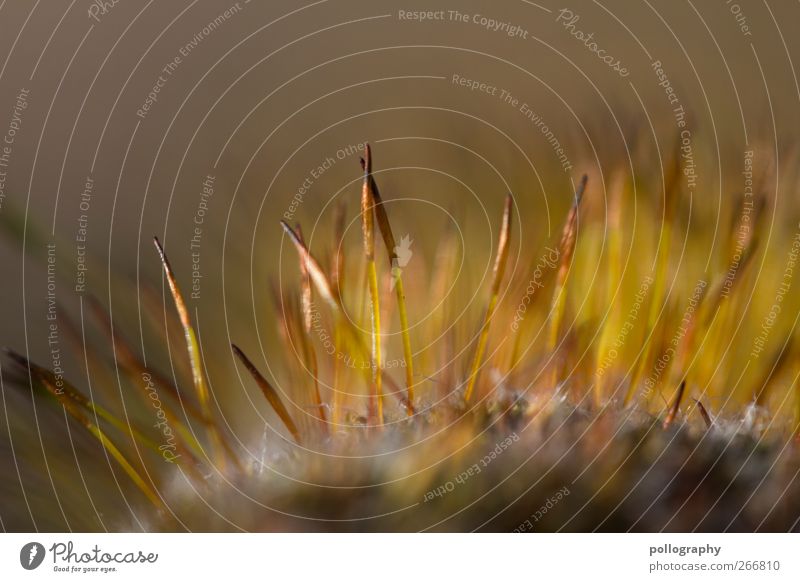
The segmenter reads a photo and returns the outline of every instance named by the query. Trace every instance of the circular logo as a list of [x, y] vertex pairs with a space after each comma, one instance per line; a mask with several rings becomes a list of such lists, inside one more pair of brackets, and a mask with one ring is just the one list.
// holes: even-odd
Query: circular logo
[[43, 545], [37, 542], [30, 542], [23, 546], [20, 552], [20, 562], [23, 568], [27, 570], [32, 570], [41, 565], [45, 557], [45, 549]]

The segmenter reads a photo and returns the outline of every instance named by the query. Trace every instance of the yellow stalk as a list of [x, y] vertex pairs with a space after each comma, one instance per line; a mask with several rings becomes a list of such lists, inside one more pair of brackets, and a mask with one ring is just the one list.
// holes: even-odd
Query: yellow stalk
[[53, 395], [60, 401], [69, 401], [77, 405], [84, 410], [101, 418], [123, 433], [129, 433], [141, 444], [155, 452], [159, 452], [158, 445], [151, 439], [129, 424], [124, 422], [103, 407], [93, 402], [69, 382], [62, 379], [59, 387], [53, 373], [35, 364], [13, 351], [8, 351], [9, 355], [22, 366], [28, 368], [31, 372], [49, 391]]
[[[55, 398], [74, 419], [97, 439], [108, 453], [113, 457], [140, 490], [154, 506], [160, 509], [165, 509], [162, 500], [144, 480], [139, 473], [106, 435], [99, 426], [86, 415], [82, 409], [91, 411], [106, 419], [113, 418], [115, 426], [122, 424], [127, 429], [125, 425], [103, 410], [99, 406], [95, 406], [79, 391], [64, 381], [60, 386], [56, 384], [49, 372], [32, 363], [22, 356], [12, 351], [8, 351], [9, 356], [21, 366], [27, 368], [30, 372], [46, 389], [51, 396]], [[141, 440], [145, 437], [136, 431], [136, 437]]]
[[[323, 430], [328, 431], [327, 419], [320, 392], [317, 355], [311, 339], [312, 321], [313, 316], [312, 309], [312, 288], [307, 259], [300, 259], [301, 279], [301, 300], [303, 323], [305, 334], [300, 333], [304, 355], [313, 377], [314, 390], [313, 394], [315, 406]], [[300, 226], [297, 225], [296, 231], [301, 241], [305, 244]]]
[[361, 199], [361, 209], [363, 246], [367, 267], [368, 286], [371, 300], [372, 352], [372, 377], [376, 409], [375, 410], [378, 424], [383, 424], [382, 365], [381, 350], [379, 294], [377, 276], [377, 270], [374, 255], [374, 201], [370, 187], [371, 163], [369, 147], [366, 151], [365, 169]]
[[[607, 288], [606, 294], [608, 305], [609, 313], [598, 344], [597, 357], [597, 370], [600, 370], [607, 355], [610, 351], [612, 339], [618, 331], [619, 316], [617, 307], [620, 303], [614, 300], [615, 291], [621, 287], [621, 271], [622, 243], [621, 228], [622, 200], [625, 184], [622, 174], [617, 174], [610, 191], [608, 230], [609, 234]], [[603, 373], [596, 373], [594, 380], [594, 404], [598, 410], [602, 407], [605, 388], [605, 381], [606, 375], [604, 369]]]
[[[732, 328], [738, 322], [730, 315], [740, 313], [739, 309], [747, 309], [742, 303], [745, 299], [743, 295], [734, 292], [742, 283], [760, 243], [756, 232], [760, 231], [759, 225], [766, 202], [765, 196], [757, 196], [753, 204], [754, 209], [749, 219], [750, 229], [740, 241], [738, 225], [734, 220], [731, 225], [728, 261], [726, 268], [718, 285], [718, 291], [711, 297], [715, 297], [713, 304], [718, 306], [716, 313], [708, 308], [705, 320], [710, 319], [711, 315], [716, 315], [716, 324], [709, 333], [708, 350], [703, 360], [705, 364], [705, 377], [710, 378], [715, 375], [715, 368], [728, 356], [726, 347], [731, 336]], [[723, 296], [725, 277], [734, 269], [734, 279], [729, 285], [727, 297]], [[741, 242], [741, 252], [737, 266], [736, 262], [737, 242]], [[722, 385], [729, 385], [733, 378], [723, 379]], [[733, 369], [729, 369], [729, 374], [733, 374]], [[703, 321], [704, 327], [708, 321]]]
[[[446, 322], [450, 319], [453, 312], [453, 303], [448, 296], [448, 285], [456, 278], [459, 250], [457, 233], [453, 225], [458, 221], [448, 221], [443, 228], [444, 233], [438, 245], [430, 288], [433, 305], [440, 306], [431, 315], [426, 326], [428, 336], [442, 342], [443, 346], [439, 360], [432, 350], [426, 350], [423, 355], [425, 367], [429, 369], [442, 369], [441, 381], [443, 385], [454, 385], [457, 381], [453, 373], [452, 361], [454, 352], [452, 345], [453, 326], [447, 326]], [[445, 334], [439, 335], [444, 329], [448, 329]]]
[[506, 197], [501, 228], [499, 234], [498, 249], [493, 271], [490, 300], [485, 315], [471, 366], [467, 387], [464, 396], [466, 402], [470, 401], [477, 379], [479, 370], [482, 364], [483, 353], [487, 344], [490, 324], [498, 301], [500, 286], [503, 276], [509, 252], [509, 248], [513, 199], [510, 193]]
[[[335, 314], [342, 336], [343, 343], [350, 345], [356, 351], [369, 357], [369, 350], [364, 344], [358, 328], [347, 316], [338, 296], [334, 294], [332, 286], [319, 264], [309, 252], [296, 232], [285, 222], [281, 220], [281, 225], [290, 238], [300, 256], [306, 261], [311, 279], [318, 293], [329, 306]], [[408, 407], [408, 402], [401, 396], [400, 392], [394, 391], [403, 406]], [[396, 388], [388, 375], [385, 380], [394, 388]]]
[[[158, 495], [149, 487], [136, 470], [127, 460], [124, 456], [103, 432], [99, 427], [84, 417], [79, 419], [90, 433], [94, 435], [134, 482], [137, 486], [153, 505], [160, 509], [164, 509], [163, 503]], [[79, 418], [76, 414], [67, 407], [74, 417]]]
[[378, 424], [383, 424], [384, 420], [383, 413], [382, 372], [381, 340], [380, 335], [380, 319], [379, 296], [376, 267], [374, 259], [368, 259], [369, 293], [370, 291], [372, 309], [371, 313], [372, 331], [372, 373], [376, 402], [376, 415]]
[[677, 203], [679, 198], [677, 182], [680, 175], [680, 155], [676, 150], [672, 162], [672, 167], [666, 178], [664, 194], [664, 214], [659, 236], [658, 251], [655, 268], [652, 297], [648, 311], [646, 332], [650, 334], [650, 338], [645, 338], [642, 355], [633, 375], [624, 399], [623, 405], [627, 407], [638, 389], [638, 385], [644, 372], [649, 367], [654, 347], [656, 343], [658, 318], [663, 304], [669, 263], [669, 256], [672, 239], [672, 230]]
[[[333, 394], [332, 393], [331, 428], [335, 431], [341, 422], [342, 392], [339, 388], [342, 372], [342, 359], [337, 356], [334, 362], [334, 368], [332, 384]], [[334, 324], [334, 344], [336, 351], [341, 350], [342, 340], [340, 329], [340, 325], [337, 320]]]
[[[520, 363], [520, 354], [525, 336], [526, 323], [531, 319], [527, 317], [520, 321], [518, 327], [514, 334], [514, 339], [510, 357], [509, 374], [514, 375], [518, 373], [518, 367]], [[533, 307], [542, 295], [538, 293], [534, 293], [528, 306], [526, 313], [533, 314]], [[548, 283], [553, 269], [547, 269], [543, 274], [539, 282], [543, 286]], [[535, 272], [541, 259], [537, 258], [531, 260], [527, 273], [531, 273]], [[525, 286], [529, 281], [523, 281], [519, 288], [521, 296], [529, 292]]]
[[405, 370], [407, 391], [407, 397], [409, 405], [407, 411], [409, 416], [413, 415], [414, 411], [414, 378], [413, 357], [410, 338], [407, 309], [405, 299], [405, 293], [402, 278], [398, 270], [395, 279], [395, 290], [397, 297], [405, 362], [406, 364]]
[[413, 355], [411, 345], [405, 294], [402, 278], [402, 270], [399, 265], [399, 259], [396, 242], [378, 186], [371, 172], [371, 148], [367, 143], [366, 148], [366, 157], [370, 162], [362, 159], [362, 167], [367, 175], [367, 187], [370, 191], [372, 196], [376, 218], [379, 226], [392, 270], [392, 277], [395, 284], [395, 290], [398, 306], [405, 363], [405, 371], [408, 403], [407, 412], [409, 416], [413, 414], [414, 388]]
[[577, 223], [580, 205], [584, 194], [588, 177], [584, 175], [575, 194], [575, 198], [564, 225], [560, 246], [560, 263], [556, 278], [553, 300], [551, 321], [548, 336], [548, 349], [553, 359], [553, 363], [550, 382], [552, 387], [556, 387], [559, 380], [559, 366], [556, 351], [566, 304], [566, 283], [576, 243], [577, 231]]
[[[337, 297], [341, 298], [342, 287], [345, 275], [345, 255], [343, 251], [346, 207], [342, 200], [337, 206], [334, 224], [334, 249], [332, 271], [333, 286], [336, 291]], [[337, 318], [334, 324], [334, 346], [338, 353], [334, 361], [334, 371], [332, 383], [332, 415], [331, 421], [334, 431], [340, 423], [340, 412], [342, 404], [342, 394], [339, 388], [342, 371], [342, 358], [338, 357], [342, 346], [342, 340], [341, 325]]]
[[157, 237], [154, 237], [154, 242], [159, 254], [181, 324], [183, 328], [192, 370], [193, 381], [198, 397], [203, 415], [208, 423], [210, 436], [215, 459], [219, 465], [220, 470], [225, 471], [227, 467], [227, 463], [224, 446], [213, 416], [210, 404], [210, 397], [204, 374], [198, 340], [192, 325], [188, 310], [167, 257]]
[[[102, 323], [101, 327], [107, 338], [114, 346], [116, 359], [128, 373], [131, 383], [138, 387], [142, 386], [140, 379], [143, 374], [151, 375], [154, 384], [162, 387], [174, 398], [179, 401], [193, 417], [202, 419], [202, 415], [193, 403], [185, 399], [181, 399], [175, 386], [159, 373], [149, 370], [135, 353], [125, 338], [113, 333], [110, 319], [107, 313], [97, 300], [90, 296], [89, 303], [91, 310]], [[202, 454], [202, 448], [192, 433], [180, 419], [169, 403], [163, 402], [162, 407], [169, 423], [174, 426], [178, 435], [182, 440], [178, 446], [191, 456], [192, 453], [187, 450], [187, 446], [198, 454]], [[143, 392], [139, 391], [146, 403], [149, 400]]]

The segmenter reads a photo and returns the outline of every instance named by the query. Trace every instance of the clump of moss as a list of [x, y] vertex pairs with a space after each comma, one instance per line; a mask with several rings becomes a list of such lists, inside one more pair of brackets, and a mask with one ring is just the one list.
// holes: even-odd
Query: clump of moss
[[[800, 399], [789, 340], [734, 381], [718, 370], [749, 346], [731, 346], [731, 333], [762, 283], [749, 274], [760, 241], [757, 215], [747, 238], [733, 219], [725, 266], [701, 284], [672, 278], [671, 251], [681, 194], [679, 163], [675, 162], [664, 183], [661, 214], [646, 223], [659, 227], [655, 260], [647, 261], [648, 249], [637, 249], [631, 274], [621, 228], [634, 184], [618, 173], [609, 191], [610, 230], [582, 229], [582, 202], [594, 194], [585, 175], [576, 188], [559, 237], [542, 248], [521, 247], [520, 257], [508, 263], [518, 213], [511, 193], [502, 208], [490, 281], [478, 290], [464, 319], [475, 322], [472, 331], [448, 323], [440, 308], [422, 326], [409, 325], [409, 312], [449, 299], [439, 293], [455, 275], [452, 233], [443, 232], [430, 273], [404, 273], [398, 244], [372, 168], [371, 150], [366, 147], [360, 200], [361, 246], [345, 248], [341, 207], [334, 221], [332, 257], [323, 261], [308, 247], [299, 226], [281, 224], [298, 257], [296, 289], [272, 288], [293, 381], [276, 387], [258, 363], [234, 344], [231, 349], [278, 422], [267, 426], [259, 443], [242, 443], [214, 405], [218, 397], [207, 381], [203, 352], [175, 272], [158, 240], [156, 244], [187, 349], [188, 376], [175, 381], [148, 366], [120, 334], [110, 334], [120, 385], [153, 400], [148, 385], [158, 385], [161, 428], [133, 420], [126, 410], [106, 409], [65, 380], [57, 386], [53, 373], [10, 351], [18, 385], [31, 388], [33, 399], [5, 404], [23, 407], [47, 400], [64, 410], [94, 441], [79, 442], [78, 449], [94, 453], [77, 465], [106, 464], [127, 507], [113, 515], [112, 528], [162, 530], [458, 530], [524, 531], [797, 530], [800, 517], [798, 434]], [[580, 283], [596, 265], [580, 255], [582, 247], [605, 245], [606, 286], [600, 297], [586, 297]], [[58, 501], [63, 522], [85, 530], [107, 527], [106, 521], [78, 516]], [[25, 511], [3, 512], [5, 528], [28, 529]], [[317, 325], [325, 325], [332, 350], [320, 349]], [[750, 330], [735, 337], [755, 337], [757, 317], [746, 320]], [[391, 368], [386, 353], [402, 353], [401, 365]], [[97, 321], [108, 326], [102, 307], [92, 304]], [[2, 456], [10, 458], [17, 450], [9, 438]], [[3, 495], [4, 504], [20, 495], [12, 489]], [[22, 497], [47, 494], [22, 487]], [[29, 427], [15, 425], [8, 435], [24, 433]], [[376, 247], [376, 224], [386, 258]], [[396, 322], [397, 335], [386, 332]]]

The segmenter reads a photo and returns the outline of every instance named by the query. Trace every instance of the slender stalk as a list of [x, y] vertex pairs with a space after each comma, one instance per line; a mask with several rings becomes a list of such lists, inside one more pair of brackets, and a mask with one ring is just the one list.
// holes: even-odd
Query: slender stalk
[[[402, 267], [397, 250], [398, 248], [379, 189], [371, 171], [371, 165], [362, 159], [362, 169], [367, 173], [367, 184], [373, 199], [375, 214], [388, 256], [392, 271], [392, 278], [398, 306], [405, 363], [405, 371], [408, 403], [407, 412], [409, 416], [413, 415], [414, 387], [413, 355], [411, 345], [405, 294], [402, 275]], [[366, 157], [371, 160], [371, 150], [369, 144], [366, 144]]]
[[[137, 388], [137, 392], [148, 406], [152, 401], [143, 389], [142, 373], [150, 373], [135, 355], [128, 344], [111, 331], [110, 318], [93, 296], [88, 295], [88, 301], [91, 309], [97, 312], [98, 319], [106, 324], [102, 329], [115, 349], [114, 354], [115, 362], [119, 363], [127, 373], [131, 384]], [[176, 450], [181, 453], [175, 457], [178, 461], [197, 480], [202, 479], [200, 464], [196, 455], [202, 454], [202, 448], [188, 429], [179, 419], [168, 402], [162, 402], [162, 408], [170, 427], [175, 428]], [[86, 411], [103, 419], [121, 432], [130, 434], [138, 442], [160, 455], [162, 451], [157, 443], [142, 433], [131, 424], [123, 421], [107, 410], [91, 401], [69, 382], [62, 380], [62, 388], [68, 396], [80, 404]], [[68, 335], [79, 350], [83, 349], [83, 336], [77, 329], [75, 324], [69, 317], [63, 316], [63, 322]], [[46, 376], [52, 382], [56, 382], [53, 373], [28, 362], [29, 367], [36, 369], [38, 373]], [[159, 374], [151, 373], [154, 384], [165, 385], [167, 380], [161, 380]]]
[[550, 324], [548, 336], [548, 349], [554, 361], [551, 376], [551, 386], [556, 387], [559, 381], [559, 367], [556, 352], [566, 305], [566, 283], [577, 238], [577, 224], [580, 206], [587, 183], [588, 177], [584, 174], [576, 191], [574, 201], [569, 212], [562, 231], [562, 236], [560, 244], [560, 263], [556, 278], [552, 307], [552, 318]]
[[[339, 297], [333, 292], [333, 288], [327, 277], [317, 261], [310, 253], [296, 232], [285, 222], [281, 221], [282, 227], [289, 237], [301, 257], [306, 261], [311, 279], [318, 293], [331, 309], [335, 315], [342, 334], [343, 343], [349, 346], [359, 354], [366, 354], [366, 357], [370, 357], [369, 350], [364, 344], [359, 328], [347, 317]], [[385, 381], [393, 388], [393, 392], [403, 406], [407, 408], [409, 404], [400, 391], [394, 390], [396, 387], [388, 375]], [[372, 380], [372, 373], [368, 381]]]
[[[604, 361], [611, 348], [612, 339], [617, 331], [619, 319], [618, 310], [618, 302], [614, 300], [615, 293], [621, 284], [622, 239], [621, 232], [622, 198], [625, 186], [624, 178], [618, 173], [612, 186], [610, 193], [608, 228], [609, 235], [607, 276], [606, 280], [607, 284], [606, 295], [609, 307], [609, 312], [598, 344], [597, 357], [597, 371], [603, 366]], [[602, 407], [605, 388], [606, 373], [596, 373], [594, 379], [594, 405], [598, 410]]]
[[469, 402], [472, 396], [482, 362], [483, 356], [488, 340], [488, 336], [491, 320], [497, 305], [500, 287], [508, 257], [513, 203], [513, 196], [509, 193], [506, 197], [501, 228], [499, 234], [498, 249], [494, 266], [490, 295], [490, 300], [485, 315], [471, 366], [467, 387], [464, 395], [465, 401]]
[[8, 350], [9, 356], [21, 366], [27, 368], [42, 384], [53, 395], [60, 401], [66, 400], [76, 405], [85, 411], [102, 419], [122, 433], [129, 433], [135, 441], [154, 451], [159, 452], [158, 446], [155, 442], [133, 426], [123, 421], [106, 409], [92, 401], [73, 385], [62, 378], [58, 383], [52, 372], [33, 363], [15, 352]]
[[696, 335], [698, 327], [698, 314], [704, 309], [706, 296], [708, 298], [707, 287], [703, 287], [697, 301], [695, 309], [684, 322], [684, 332], [682, 336], [675, 347], [674, 356], [664, 369], [663, 373], [665, 377], [670, 378], [674, 381], [679, 377], [685, 378], [691, 372], [687, 368], [689, 357], [693, 350]]
[[[93, 314], [101, 323], [102, 330], [109, 341], [114, 347], [116, 360], [128, 371], [132, 383], [140, 385], [137, 379], [146, 373], [151, 376], [155, 385], [163, 387], [171, 397], [178, 401], [185, 410], [195, 418], [204, 420], [201, 413], [194, 403], [185, 398], [182, 398], [174, 384], [161, 374], [155, 371], [150, 371], [136, 354], [131, 346], [125, 338], [113, 331], [110, 316], [95, 297], [89, 296], [89, 305]], [[169, 403], [164, 403], [163, 407], [171, 423], [179, 424], [183, 430], [187, 430]], [[199, 444], [191, 435], [187, 442], [199, 452]]]
[[341, 311], [341, 306], [337, 297], [334, 293], [331, 285], [319, 264], [312, 256], [299, 235], [285, 222], [281, 220], [281, 224], [284, 230], [289, 236], [305, 265], [312, 282], [323, 300], [338, 313]]
[[292, 417], [291, 416], [276, 391], [272, 386], [261, 374], [255, 366], [238, 346], [231, 344], [233, 351], [254, 379], [270, 405], [277, 414], [283, 423], [292, 435], [295, 441], [299, 444], [301, 443], [301, 437]]
[[[154, 237], [154, 242], [159, 254], [180, 321], [183, 328], [192, 371], [193, 381], [203, 414], [209, 427], [209, 435], [214, 452], [214, 456], [220, 468], [224, 473], [227, 467], [225, 448], [217, 426], [213, 419], [213, 415], [210, 404], [210, 396], [204, 373], [198, 340], [192, 325], [188, 310], [167, 257], [157, 237]], [[234, 461], [238, 465], [234, 456]]]
[[[311, 278], [309, 272], [307, 259], [300, 259], [301, 281], [301, 303], [305, 335], [301, 334], [301, 340], [306, 360], [312, 374], [314, 387], [313, 396], [316, 410], [322, 429], [327, 432], [328, 426], [324, 407], [320, 391], [319, 380], [318, 361], [311, 337], [313, 312]], [[297, 224], [296, 231], [301, 241], [305, 244], [300, 226]]]
[[69, 411], [81, 421], [87, 430], [100, 441], [105, 448], [123, 469], [152, 504], [161, 509], [165, 508], [161, 499], [146, 483], [136, 470], [99, 427], [84, 417], [80, 419], [73, 411]]
[[[10, 357], [19, 365], [28, 369], [32, 376], [41, 383], [49, 394], [62, 405], [69, 415], [74, 419], [99, 441], [104, 448], [115, 460], [139, 489], [153, 505], [160, 509], [164, 509], [164, 505], [159, 495], [148, 485], [139, 472], [127, 459], [97, 424], [93, 422], [85, 412], [91, 411], [108, 421], [113, 418], [112, 424], [118, 427], [123, 423], [99, 407], [90, 402], [85, 396], [72, 386], [65, 382], [57, 384], [49, 372], [32, 363], [24, 357], [12, 351], [6, 350]], [[135, 435], [138, 440], [146, 438], [136, 431]]]
[[707, 410], [700, 400], [694, 399], [697, 407], [706, 425], [707, 430], [710, 430], [713, 426], [713, 421], [710, 416]]
[[377, 423], [382, 425], [384, 421], [383, 408], [381, 338], [380, 311], [377, 272], [374, 253], [374, 199], [371, 193], [370, 183], [371, 169], [371, 160], [369, 147], [366, 151], [365, 168], [361, 199], [361, 211], [363, 242], [363, 249], [367, 265], [368, 286], [371, 300], [371, 335], [372, 355], [371, 359], [372, 375]]
[[658, 250], [653, 278], [653, 290], [647, 318], [647, 332], [650, 338], [645, 338], [642, 355], [632, 377], [622, 405], [626, 408], [638, 390], [638, 385], [645, 371], [649, 368], [656, 340], [658, 322], [662, 307], [665, 303], [665, 290], [669, 264], [670, 248], [672, 240], [673, 223], [679, 197], [678, 179], [681, 174], [680, 169], [680, 155], [676, 149], [672, 161], [671, 169], [668, 173], [665, 182], [664, 195], [663, 218], [659, 235]]
[[425, 331], [432, 341], [443, 343], [439, 357], [431, 350], [423, 351], [424, 367], [428, 369], [441, 370], [439, 381], [441, 388], [439, 392], [441, 398], [450, 392], [448, 387], [458, 383], [453, 364], [455, 353], [453, 337], [455, 334], [454, 325], [447, 325], [457, 312], [448, 288], [458, 276], [457, 268], [459, 255], [461, 251], [454, 220], [446, 222], [442, 229], [443, 235], [438, 243], [430, 287], [434, 305], [440, 306], [429, 316]]
[[[343, 251], [346, 209], [344, 202], [340, 201], [336, 208], [336, 213], [334, 223], [334, 250], [331, 270], [332, 274], [332, 283], [337, 297], [341, 302], [342, 291], [345, 275], [345, 255]], [[332, 401], [331, 423], [334, 431], [340, 423], [341, 419], [340, 415], [341, 411], [343, 392], [339, 389], [342, 373], [342, 358], [338, 357], [341, 352], [343, 339], [341, 329], [341, 324], [337, 318], [334, 323], [334, 346], [337, 353], [334, 362], [333, 378], [331, 387], [333, 392]]]

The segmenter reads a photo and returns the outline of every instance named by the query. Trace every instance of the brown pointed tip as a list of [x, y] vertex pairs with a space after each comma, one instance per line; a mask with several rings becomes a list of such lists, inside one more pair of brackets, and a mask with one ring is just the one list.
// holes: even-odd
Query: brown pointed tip
[[297, 234], [291, 226], [285, 221], [281, 219], [280, 223], [284, 230], [290, 237], [295, 244], [301, 243], [301, 242]]
[[700, 400], [694, 399], [697, 407], [706, 425], [707, 429], [711, 429], [713, 425], [713, 422], [708, 412], [705, 407]]
[[29, 360], [11, 348], [9, 347], [4, 347], [3, 350], [7, 356], [19, 365], [26, 368], [30, 366]]
[[281, 219], [281, 224], [284, 230], [289, 236], [294, 245], [298, 248], [303, 257], [308, 252], [299, 232], [294, 230], [288, 223]]
[[674, 401], [663, 423], [663, 427], [665, 430], [669, 428], [677, 416], [684, 393], [686, 385], [686, 380], [684, 379], [680, 385]]
[[290, 237], [314, 284], [319, 294], [335, 309], [340, 308], [333, 293], [330, 283], [318, 263], [311, 255], [307, 248], [300, 237], [285, 221], [281, 220], [280, 222], [284, 230]]
[[365, 143], [364, 169], [364, 170], [368, 175], [372, 173], [371, 147], [370, 147], [369, 143]]
[[588, 175], [584, 174], [582, 177], [578, 187], [575, 194], [575, 204], [576, 206], [580, 204], [584, 194], [587, 185], [588, 179]]
[[154, 235], [153, 240], [154, 244], [159, 254], [160, 258], [163, 263], [166, 263], [167, 261], [166, 255], [162, 245], [158, 237]]

